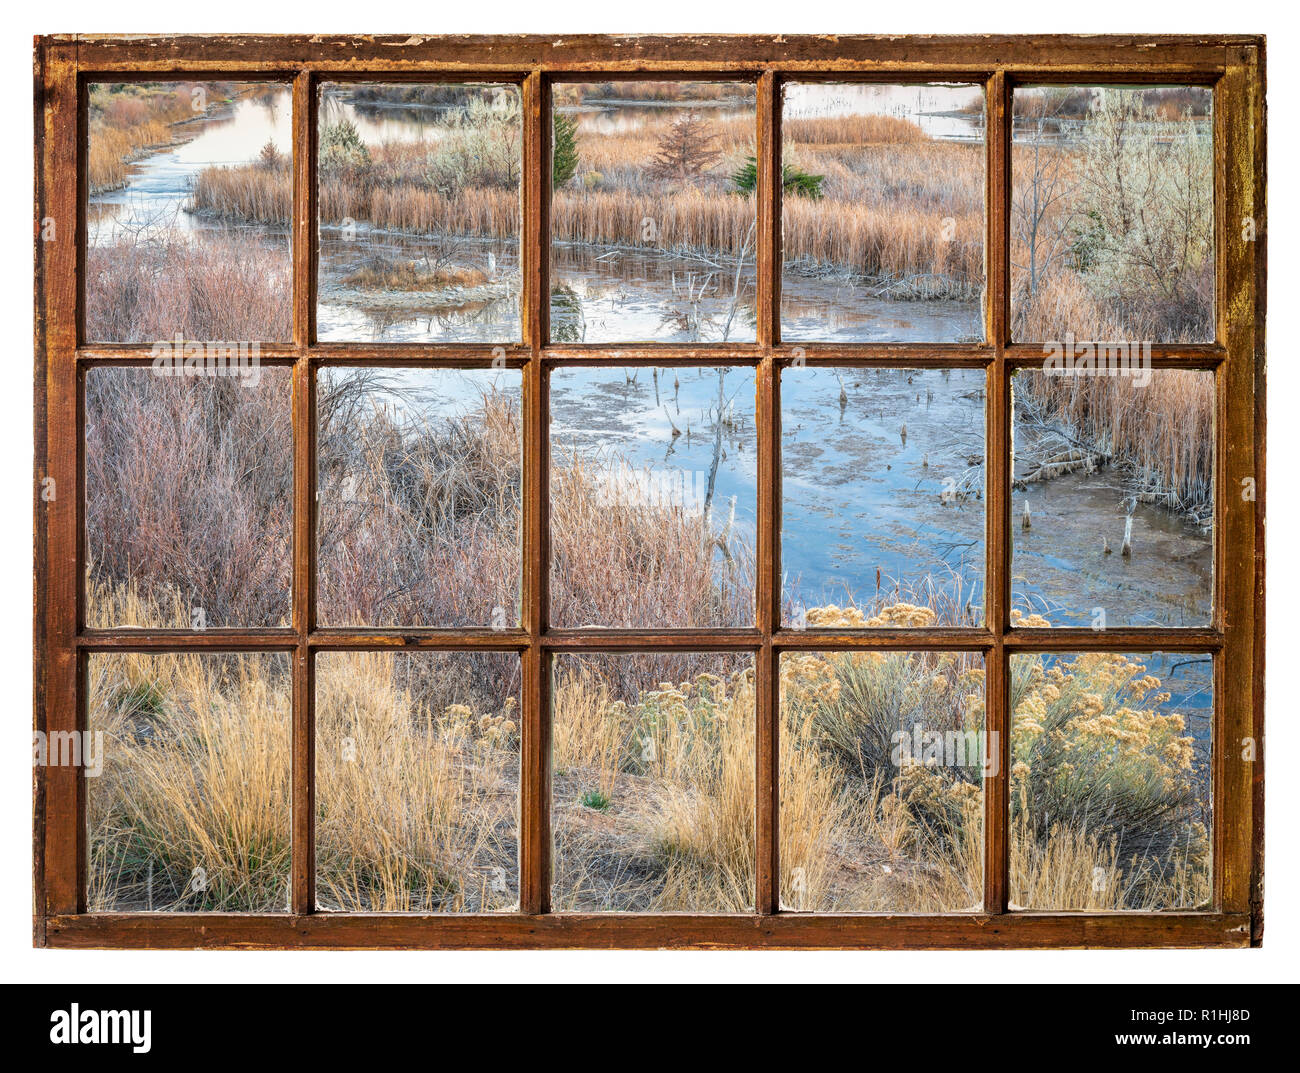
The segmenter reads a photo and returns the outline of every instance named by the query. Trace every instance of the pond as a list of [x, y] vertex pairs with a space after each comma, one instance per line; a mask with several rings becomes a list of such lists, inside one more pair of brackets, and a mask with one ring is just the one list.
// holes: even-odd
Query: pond
[[[791, 370], [782, 380], [782, 581], [787, 622], [807, 607], [927, 592], [951, 603], [955, 621], [980, 621], [984, 599], [984, 375], [971, 370]], [[1139, 502], [1133, 511], [1133, 557], [1103, 553], [1101, 535], [1118, 548], [1129, 491], [1122, 473], [1105, 466], [1092, 474], [1069, 474], [1015, 493], [1014, 606], [1045, 613], [1055, 625], [1088, 626], [1101, 606], [1113, 625], [1204, 625], [1211, 611], [1212, 537], [1170, 511]], [[713, 519], [739, 541], [754, 542], [756, 475], [753, 374], [744, 368], [726, 372], [724, 457], [714, 464], [718, 379], [715, 369], [563, 370], [552, 381], [552, 442], [621, 458], [631, 469], [667, 472], [694, 496], [714, 470]], [[730, 276], [699, 258], [638, 248], [597, 249], [569, 243], [554, 250], [564, 283], [554, 296], [558, 325], [577, 324], [575, 340], [604, 341], [606, 312], [617, 309], [619, 330], [657, 341], [752, 340], [756, 301], [752, 263]], [[288, 90], [235, 103], [185, 127], [189, 140], [133, 163], [126, 187], [90, 199], [90, 242], [104, 242], [124, 231], [171, 229], [197, 234], [230, 226], [185, 211], [194, 176], [203, 166], [251, 160], [268, 140], [287, 151], [292, 139]], [[357, 244], [326, 232], [321, 245], [320, 338], [414, 342], [438, 340], [492, 342], [519, 336], [518, 288], [463, 295], [434, 309], [400, 293], [365, 302], [337, 282], [357, 255]], [[788, 278], [785, 299], [835, 340], [954, 338], [978, 330], [978, 310], [956, 300], [890, 301], [871, 297], [850, 279]], [[417, 112], [332, 103], [370, 139], [415, 140], [427, 134]], [[582, 122], [620, 130], [673, 103], [588, 100]], [[518, 245], [491, 239], [465, 239], [502, 279], [518, 277]], [[914, 117], [937, 138], [969, 138], [977, 117], [936, 110]], [[362, 228], [360, 242], [418, 259], [421, 238]], [[282, 228], [240, 227], [258, 241], [284, 244]], [[1021, 531], [1018, 512], [1027, 497], [1034, 516], [1032, 529]]]

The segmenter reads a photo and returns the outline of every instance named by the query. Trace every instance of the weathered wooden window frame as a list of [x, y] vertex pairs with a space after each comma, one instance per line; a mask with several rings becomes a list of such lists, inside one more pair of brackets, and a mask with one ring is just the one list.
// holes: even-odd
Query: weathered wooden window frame
[[[476, 947], [1246, 947], [1262, 938], [1265, 139], [1264, 43], [1261, 37], [494, 37], [52, 37], [38, 38], [35, 53], [35, 730], [50, 733], [84, 728], [87, 656], [111, 651], [278, 651], [293, 657], [293, 728], [291, 912], [274, 915], [86, 912], [85, 781], [75, 767], [34, 768], [34, 942], [59, 947], [471, 948]], [[290, 81], [293, 101], [293, 342], [262, 348], [263, 363], [293, 369], [294, 499], [292, 627], [287, 629], [93, 630], [84, 622], [83, 382], [87, 369], [147, 363], [149, 347], [82, 343], [87, 86], [94, 81], [233, 78]], [[332, 365], [483, 367], [495, 356], [484, 345], [353, 345], [316, 342], [315, 125], [321, 81], [508, 81], [522, 87], [524, 134], [522, 343], [505, 347], [507, 364], [524, 370], [524, 624], [519, 630], [318, 629], [314, 615], [315, 370]], [[1217, 390], [1214, 612], [1207, 629], [1015, 629], [1010, 626], [1010, 375], [1016, 368], [1042, 365], [1043, 348], [1010, 341], [1008, 245], [1012, 88], [1025, 83], [1173, 83], [1213, 87], [1217, 269], [1214, 343], [1152, 347], [1155, 367], [1213, 370]], [[986, 657], [988, 728], [1007, 752], [1008, 659], [1012, 653], [1081, 650], [1211, 652], [1214, 660], [1213, 901], [1207, 911], [1104, 914], [1008, 911], [1007, 764], [985, 782], [985, 891], [982, 911], [944, 916], [788, 913], [778, 907], [776, 663], [784, 650], [857, 648], [970, 650]], [[779, 374], [797, 350], [780, 342], [780, 101], [784, 81], [975, 81], [985, 86], [987, 131], [986, 342], [978, 344], [801, 344], [806, 364], [981, 368], [987, 384], [987, 608], [984, 628], [850, 631], [782, 629], [779, 614]], [[547, 343], [550, 83], [575, 77], [755, 80], [757, 86], [758, 216], [758, 341], [717, 345], [555, 345]], [[552, 629], [547, 623], [548, 379], [552, 367], [604, 364], [734, 364], [756, 370], [759, 449], [756, 628], [678, 631]], [[499, 649], [521, 653], [524, 672], [519, 911], [478, 915], [318, 913], [313, 890], [314, 658], [330, 649], [427, 650]], [[557, 651], [751, 651], [757, 663], [757, 911], [742, 915], [558, 914], [549, 907], [549, 666]], [[1246, 738], [1257, 743], [1254, 763], [1241, 759]], [[1247, 477], [1256, 482], [1253, 502], [1240, 493]], [[46, 220], [55, 221], [55, 241], [42, 240]]]

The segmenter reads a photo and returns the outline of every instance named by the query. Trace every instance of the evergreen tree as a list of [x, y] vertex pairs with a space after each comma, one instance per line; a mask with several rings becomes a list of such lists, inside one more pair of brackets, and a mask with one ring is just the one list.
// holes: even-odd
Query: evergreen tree
[[323, 171], [343, 171], [367, 168], [371, 162], [370, 154], [354, 125], [347, 118], [327, 127], [322, 131], [319, 146], [319, 160]]
[[[789, 164], [783, 164], [783, 188], [786, 193], [815, 200], [823, 197], [821, 187], [824, 176], [805, 172]], [[744, 165], [732, 175], [732, 181], [737, 193], [748, 194], [755, 192], [757, 184], [757, 167], [755, 157], [749, 156]]]
[[693, 180], [712, 167], [721, 159], [721, 151], [715, 147], [716, 136], [694, 111], [675, 121], [659, 142], [656, 155], [648, 170], [654, 177], [684, 181]]
[[553, 176], [553, 188], [558, 189], [573, 177], [581, 161], [576, 136], [577, 122], [570, 116], [561, 112], [555, 112], [553, 123], [553, 145], [552, 154]]

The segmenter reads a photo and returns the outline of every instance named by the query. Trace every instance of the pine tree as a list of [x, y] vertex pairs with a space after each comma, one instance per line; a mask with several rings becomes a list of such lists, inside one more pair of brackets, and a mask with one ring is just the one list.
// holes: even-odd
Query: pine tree
[[556, 111], [553, 122], [553, 148], [552, 152], [553, 174], [553, 188], [557, 189], [564, 185], [575, 173], [580, 163], [580, 156], [576, 136], [577, 123], [571, 116]]
[[687, 181], [693, 180], [712, 167], [721, 159], [722, 153], [715, 146], [716, 137], [696, 112], [693, 111], [675, 121], [659, 142], [656, 155], [649, 168], [650, 174], [659, 178]]

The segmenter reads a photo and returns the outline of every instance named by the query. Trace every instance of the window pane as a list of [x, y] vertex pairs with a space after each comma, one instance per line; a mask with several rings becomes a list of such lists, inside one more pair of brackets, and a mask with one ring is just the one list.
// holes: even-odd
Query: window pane
[[326, 653], [317, 656], [317, 902], [325, 910], [479, 912], [511, 908], [518, 904], [518, 836], [520, 664], [513, 653]]
[[1210, 624], [1213, 589], [1214, 374], [1208, 371], [1154, 370], [1147, 366], [1122, 367], [1120, 375], [1104, 375], [1104, 365], [1085, 375], [1058, 375], [1022, 369], [1013, 376], [1014, 512], [1012, 535], [1013, 614], [1036, 615], [1032, 624], [1064, 626], [1202, 626]]
[[787, 368], [781, 374], [783, 624], [799, 627], [977, 625], [983, 621], [984, 541], [985, 377], [982, 370], [871, 369]]
[[784, 88], [782, 125], [783, 203], [782, 340], [973, 342], [983, 340], [985, 197], [985, 117], [983, 87], [972, 85], [795, 84]]
[[1211, 114], [1212, 90], [1207, 87], [1143, 87], [1065, 86], [1016, 89], [1013, 104], [1011, 240], [1013, 335], [1022, 340], [1092, 339], [1192, 342], [1212, 340], [1215, 281], [1213, 148]]
[[1011, 900], [1014, 908], [1041, 910], [1163, 910], [1205, 908], [1211, 895], [1212, 808], [1211, 801], [1212, 656], [1160, 652], [1135, 655], [1096, 653], [1011, 656], [1012, 768], [1010, 775], [1011, 821]]
[[323, 369], [318, 378], [318, 611], [322, 625], [515, 627], [519, 623], [521, 476], [520, 372], [514, 369], [449, 371], [349, 369]]
[[291, 334], [292, 277], [289, 224], [292, 199], [291, 93], [287, 86], [230, 82], [93, 84], [89, 87], [88, 176], [85, 336], [92, 342], [135, 342], [173, 339], [251, 341], [287, 340]]
[[158, 655], [90, 655], [88, 663], [87, 735], [85, 745], [89, 857], [87, 902], [91, 911], [282, 912], [288, 909], [291, 850], [291, 686], [288, 657], [282, 654], [208, 655], [195, 653]]
[[317, 337], [325, 341], [444, 342], [512, 342], [521, 339], [519, 294], [522, 139], [520, 94], [517, 86], [501, 84], [402, 83], [398, 84], [323, 85], [320, 91], [318, 176], [320, 239]]
[[551, 339], [556, 342], [752, 342], [756, 336], [756, 204], [753, 165], [756, 129], [755, 88], [746, 83], [620, 81], [554, 85], [552, 118]]
[[754, 894], [754, 693], [752, 656], [745, 654], [696, 654], [688, 655], [561, 655], [556, 658], [553, 679], [553, 905], [556, 911], [741, 912], [752, 909]]
[[794, 911], [924, 913], [978, 911], [983, 901], [983, 778], [999, 754], [984, 741], [984, 663], [977, 653], [889, 652], [785, 652], [781, 659], [780, 813], [781, 907]]
[[755, 382], [752, 368], [579, 368], [563, 367], [551, 373], [551, 623], [563, 627], [674, 628], [753, 625], [754, 618], [754, 538], [756, 521]]
[[288, 625], [290, 615], [292, 494], [291, 382], [288, 369], [262, 367], [245, 355], [206, 366], [217, 375], [189, 376], [200, 370], [169, 363], [150, 368], [100, 368], [87, 372], [85, 387], [86, 618], [91, 627], [133, 626], [158, 628], [267, 627]]

